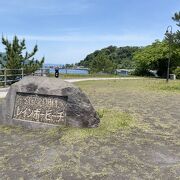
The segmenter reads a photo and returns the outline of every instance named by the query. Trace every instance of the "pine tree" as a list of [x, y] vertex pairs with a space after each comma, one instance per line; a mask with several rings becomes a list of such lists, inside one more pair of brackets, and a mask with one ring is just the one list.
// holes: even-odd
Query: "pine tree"
[[[6, 52], [6, 56], [5, 59], [6, 63], [5, 67], [9, 69], [17, 69], [24, 68], [26, 74], [30, 74], [40, 68], [41, 68], [44, 62], [44, 57], [40, 60], [35, 59], [34, 56], [38, 50], [38, 46], [36, 44], [34, 47], [31, 53], [28, 53], [27, 50], [24, 54], [24, 52], [26, 49], [25, 39], [24, 39], [20, 41], [17, 36], [14, 36], [13, 40], [11, 43], [6, 37], [5, 39], [2, 35], [2, 43], [5, 47]], [[13, 72], [14, 74], [16, 73], [14, 72]]]
[[[177, 44], [178, 47], [180, 47], [180, 30], [176, 30], [178, 31], [174, 34], [174, 39], [176, 44]], [[177, 21], [177, 24], [176, 25], [180, 27], [180, 11], [178, 12], [176, 12], [172, 18], [176, 23]]]
[[109, 59], [108, 58], [104, 53], [100, 53], [100, 55], [99, 53], [91, 63], [90, 68], [90, 72], [93, 73], [108, 73], [113, 74], [115, 72], [116, 66], [113, 62]]
[[[178, 49], [180, 49], [180, 30], [177, 30], [177, 31], [174, 36], [175, 42], [177, 46]], [[180, 27], [180, 11], [178, 12], [176, 12], [172, 18], [176, 23], [177, 21], [177, 24], [176, 25]], [[176, 75], [177, 79], [180, 79], [180, 63], [179, 64], [177, 67], [174, 71], [174, 72]], [[180, 58], [179, 61], [180, 62]]]
[[173, 20], [177, 22], [177, 26], [180, 26], [180, 10], [178, 13], [177, 11], [174, 15], [174, 17], [172, 17]]

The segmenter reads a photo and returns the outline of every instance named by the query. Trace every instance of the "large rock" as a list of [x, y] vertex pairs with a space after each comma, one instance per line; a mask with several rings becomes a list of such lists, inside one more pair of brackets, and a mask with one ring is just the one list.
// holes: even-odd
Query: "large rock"
[[59, 79], [42, 77], [29, 76], [31, 77], [25, 77], [20, 81], [16, 83], [11, 86], [5, 99], [0, 107], [0, 124], [19, 125], [30, 128], [45, 128], [57, 126], [61, 124], [65, 124], [69, 126], [80, 127], [97, 127], [100, 121], [98, 116], [86, 95], [78, 88], [72, 84]]

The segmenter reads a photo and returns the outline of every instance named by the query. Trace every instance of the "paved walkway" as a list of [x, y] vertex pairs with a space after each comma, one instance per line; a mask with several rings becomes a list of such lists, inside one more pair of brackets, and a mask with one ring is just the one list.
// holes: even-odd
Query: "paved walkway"
[[133, 79], [131, 80], [136, 79], [143, 79], [141, 78], [134, 78], [136, 77], [132, 78], [134, 77], [131, 78], [127, 77], [129, 78], [125, 77], [120, 77], [122, 78], [87, 78], [73, 79], [67, 79], [64, 81], [71, 82], [78, 82], [82, 81], [95, 80], [121, 80], [121, 79], [125, 80], [129, 79], [127, 80], [131, 79], [129, 80]]
[[[130, 78], [124, 77], [126, 78], [120, 77], [122, 78], [86, 78], [72, 79], [67, 79], [64, 81], [68, 82], [72, 82], [70, 83], [74, 82], [87, 81], [94, 80], [92, 81], [97, 80], [123, 80], [121, 79], [126, 80], [128, 79], [129, 80], [143, 79], [141, 78]], [[4, 98], [5, 97], [7, 93], [9, 88], [0, 88], [0, 98]]]

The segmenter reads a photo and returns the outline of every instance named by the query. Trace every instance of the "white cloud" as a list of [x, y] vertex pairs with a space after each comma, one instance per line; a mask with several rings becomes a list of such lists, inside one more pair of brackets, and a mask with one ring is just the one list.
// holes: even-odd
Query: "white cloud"
[[[87, 0], [75, 0], [71, 1], [63, 0], [50, 0], [52, 1], [46, 0], [32, 0], [28, 1], [20, 0], [13, 0], [9, 1], [0, 1], [0, 5], [1, 9], [0, 8], [0, 13], [20, 14], [22, 14], [30, 12], [32, 13], [37, 11], [38, 15], [49, 15], [73, 15], [80, 14], [87, 11], [92, 5], [93, 3]], [[18, 12], [17, 10], [18, 8]]]
[[[19, 38], [25, 38], [26, 40], [35, 41], [46, 41], [63, 42], [110, 42], [125, 41], [129, 42], [130, 41], [138, 41], [136, 42], [143, 41], [148, 41], [157, 38], [151, 37], [148, 35], [129, 34], [125, 35], [112, 35], [109, 34], [105, 35], [71, 35], [53, 36], [48, 36], [30, 35], [18, 35]], [[11, 37], [12, 39], [12, 36]]]

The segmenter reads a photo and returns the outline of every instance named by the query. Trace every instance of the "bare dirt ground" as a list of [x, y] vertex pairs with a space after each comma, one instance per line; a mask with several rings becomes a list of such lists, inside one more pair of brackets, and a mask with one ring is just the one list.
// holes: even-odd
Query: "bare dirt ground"
[[8, 179], [12, 180], [21, 179], [63, 179], [67, 180], [84, 179], [105, 179], [109, 180], [130, 179], [161, 179], [165, 180], [180, 179], [180, 93], [177, 91], [166, 91], [150, 89], [141, 82], [129, 80], [128, 83], [120, 80], [115, 80], [112, 82], [108, 81], [90, 82], [80, 82], [76, 84], [88, 94], [91, 101], [97, 109], [113, 109], [131, 114], [136, 120], [136, 125], [130, 129], [122, 129], [117, 132], [103, 138], [95, 137], [69, 143], [61, 141], [63, 135], [62, 131], [57, 132], [33, 131], [17, 128], [0, 126], [0, 179]]

